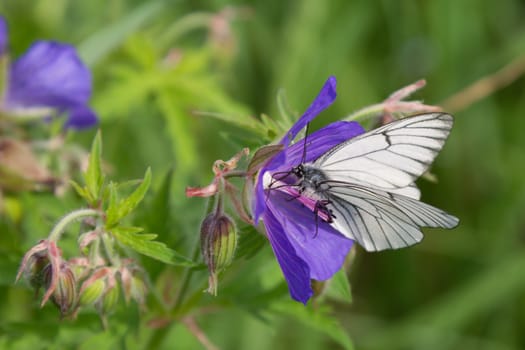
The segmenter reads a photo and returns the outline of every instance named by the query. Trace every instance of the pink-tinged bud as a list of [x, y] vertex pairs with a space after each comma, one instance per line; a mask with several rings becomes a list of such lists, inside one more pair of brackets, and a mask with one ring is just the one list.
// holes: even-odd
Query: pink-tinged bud
[[210, 275], [208, 292], [216, 296], [217, 293], [217, 274], [232, 263], [237, 243], [237, 236], [235, 224], [230, 218], [223, 214], [212, 213], [206, 217], [201, 226], [201, 250], [205, 263], [207, 264]]
[[[68, 267], [66, 263], [62, 263], [58, 273], [58, 278], [56, 278], [56, 284], [52, 293], [51, 298], [53, 302], [59, 309], [63, 317], [68, 314], [75, 306], [78, 295], [77, 296], [76, 280], [73, 271]], [[44, 269], [44, 280], [47, 288], [49, 289], [55, 279], [53, 275], [54, 270], [50, 264]]]
[[26, 276], [28, 277], [30, 284], [37, 292], [44, 284], [44, 270], [49, 264], [49, 260], [46, 254], [42, 252], [38, 252], [31, 257], [26, 268]]
[[138, 304], [142, 306], [145, 304], [145, 300], [147, 293], [148, 290], [146, 285], [143, 279], [137, 276], [133, 276], [131, 282], [131, 296]]
[[136, 302], [142, 307], [145, 303], [145, 299], [147, 292], [147, 287], [143, 277], [143, 273], [138, 269], [125, 267], [120, 269], [120, 276], [122, 283], [122, 287], [126, 303], [128, 303], [132, 298]]
[[99, 301], [103, 294], [106, 287], [106, 283], [103, 279], [99, 279], [94, 281], [88, 285], [82, 288], [80, 293], [79, 304], [81, 306], [87, 306], [92, 305]]
[[105, 293], [103, 297], [98, 304], [98, 308], [100, 313], [104, 315], [106, 315], [114, 311], [118, 303], [119, 297], [119, 290], [118, 285], [115, 284], [114, 286], [108, 288]]

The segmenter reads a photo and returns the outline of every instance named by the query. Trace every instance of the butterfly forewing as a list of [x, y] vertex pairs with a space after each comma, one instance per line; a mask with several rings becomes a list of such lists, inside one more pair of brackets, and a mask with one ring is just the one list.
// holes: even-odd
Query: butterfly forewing
[[[411, 197], [417, 198], [415, 193], [410, 188], [415, 180], [425, 172], [443, 146], [453, 124], [453, 119], [451, 115], [443, 113], [429, 113], [396, 121], [351, 139], [333, 148], [314, 162], [313, 166], [322, 170], [329, 179], [342, 182], [355, 183], [374, 188], [387, 191], [395, 191], [407, 195], [412, 191]], [[405, 193], [399, 192], [399, 189], [408, 188]]]

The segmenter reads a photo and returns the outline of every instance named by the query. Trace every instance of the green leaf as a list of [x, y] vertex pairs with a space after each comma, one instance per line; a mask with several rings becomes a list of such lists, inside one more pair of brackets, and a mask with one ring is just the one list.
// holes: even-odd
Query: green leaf
[[277, 97], [277, 104], [281, 118], [287, 125], [292, 126], [296, 118], [296, 114], [292, 109], [289, 104], [286, 94], [286, 90], [282, 88], [278, 90]]
[[265, 114], [261, 114], [261, 118], [263, 134], [265, 138], [269, 141], [273, 140], [279, 135], [283, 134], [288, 128], [282, 125], [282, 123], [278, 123], [271, 118], [267, 115]]
[[76, 182], [72, 180], [70, 180], [70, 183], [80, 197], [81, 197], [87, 201], [90, 201], [90, 197], [89, 192], [85, 186], [81, 186]]
[[238, 113], [238, 114], [219, 113], [199, 111], [195, 111], [194, 114], [207, 117], [211, 117], [231, 124], [245, 130], [248, 130], [258, 135], [264, 136], [265, 132], [265, 128], [262, 123], [253, 117], [252, 116]]
[[137, 221], [145, 224], [144, 225], [149, 230], [156, 232], [170, 232], [176, 224], [175, 217], [170, 213], [172, 196], [171, 195], [171, 190], [173, 178], [173, 169], [170, 169], [166, 174], [160, 186], [154, 191], [152, 196], [148, 196], [148, 200], [138, 214]]
[[190, 267], [196, 266], [198, 265], [174, 250], [169, 248], [164, 243], [153, 240], [158, 236], [155, 234], [144, 234], [138, 233], [143, 229], [135, 227], [115, 227], [110, 230], [114, 237], [123, 245], [139, 253], [170, 265]]
[[151, 181], [151, 171], [149, 167], [146, 172], [143, 180], [141, 184], [136, 188], [134, 192], [124, 199], [115, 204], [115, 200], [111, 200], [111, 198], [115, 198], [115, 190], [111, 188], [110, 192], [110, 204], [107, 210], [107, 217], [106, 226], [110, 228], [117, 224], [123, 218], [129, 214], [143, 199], [146, 193], [149, 188]]
[[315, 309], [308, 307], [296, 302], [288, 301], [284, 301], [280, 302], [274, 303], [270, 306], [271, 310], [278, 313], [289, 316], [295, 319], [317, 331], [325, 334], [348, 350], [353, 350], [354, 348], [352, 341], [348, 335], [347, 331], [344, 329], [335, 317], [329, 315], [327, 308], [321, 308]]
[[84, 178], [88, 192], [88, 193], [91, 198], [90, 202], [93, 205], [97, 204], [95, 202], [99, 200], [100, 192], [104, 179], [102, 172], [101, 165], [101, 156], [102, 148], [101, 133], [99, 129], [93, 141], [87, 169], [84, 174]]
[[332, 299], [342, 302], [347, 303], [352, 303], [352, 298], [350, 284], [345, 271], [342, 267], [327, 283], [328, 283], [325, 295]]

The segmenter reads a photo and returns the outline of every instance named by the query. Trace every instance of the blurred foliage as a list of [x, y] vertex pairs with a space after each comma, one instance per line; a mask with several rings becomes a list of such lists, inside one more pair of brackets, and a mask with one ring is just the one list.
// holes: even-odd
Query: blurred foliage
[[[483, 77], [493, 73], [516, 58], [525, 57], [525, 5], [518, 0], [484, 1], [335, 1], [219, 0], [180, 1], [96, 0], [3, 0], [0, 9], [10, 25], [11, 50], [16, 57], [35, 40], [43, 38], [75, 44], [95, 75], [93, 104], [101, 119], [105, 164], [114, 179], [140, 178], [149, 166], [153, 171], [152, 188], [135, 223], [158, 235], [158, 239], [181, 252], [189, 252], [205, 211], [202, 201], [184, 198], [184, 186], [208, 184], [212, 176], [211, 165], [215, 159], [227, 159], [246, 145], [254, 150], [273, 136], [261, 116], [262, 112], [277, 120], [280, 107], [276, 99], [278, 88], [284, 88], [290, 105], [297, 115], [304, 110], [329, 74], [338, 77], [339, 100], [313, 124], [314, 129], [369, 104], [379, 102], [395, 90], [423, 77], [429, 83], [416, 97], [436, 105]], [[460, 110], [450, 110], [456, 117], [451, 137], [432, 169], [439, 179], [438, 185], [420, 180], [424, 200], [461, 218], [460, 226], [452, 231], [429, 230], [420, 246], [398, 251], [368, 254], [359, 248], [349, 270], [353, 304], [336, 301], [323, 305], [310, 317], [316, 305], [305, 308], [290, 301], [282, 275], [267, 245], [258, 253], [248, 251], [222, 276], [218, 298], [203, 294], [207, 273], [196, 270], [185, 306], [204, 305], [202, 313], [193, 315], [208, 338], [221, 349], [351, 348], [350, 338], [358, 349], [525, 349], [525, 197], [525, 117], [525, 80], [517, 75], [515, 81]], [[60, 348], [99, 349], [129, 348], [190, 349], [202, 347], [188, 329], [175, 321], [165, 328], [147, 327], [161, 320], [141, 317], [133, 306], [122, 307], [111, 317], [108, 331], [102, 330], [94, 313], [81, 313], [77, 321], [59, 320], [53, 307], [39, 308], [30, 290], [21, 284], [13, 285], [14, 275], [24, 251], [45, 235], [57, 219], [79, 204], [79, 199], [70, 191], [60, 199], [46, 193], [7, 195], [3, 199], [9, 215], [0, 219], [0, 347], [14, 349]], [[174, 299], [184, 272], [143, 257], [153, 283], [163, 298]], [[69, 136], [87, 149], [95, 133], [91, 131]], [[162, 315], [162, 308], [152, 295], [148, 315]], [[206, 304], [221, 308], [206, 310]], [[327, 315], [335, 312], [337, 321]]]

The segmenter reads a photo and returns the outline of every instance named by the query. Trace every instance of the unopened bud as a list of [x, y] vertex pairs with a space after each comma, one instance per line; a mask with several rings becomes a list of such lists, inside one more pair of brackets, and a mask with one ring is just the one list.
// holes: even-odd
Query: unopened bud
[[46, 253], [38, 253], [33, 255], [27, 267], [26, 277], [27, 275], [30, 283], [33, 288], [35, 288], [37, 292], [44, 284], [44, 272], [49, 263], [49, 260]]
[[84, 288], [81, 293], [79, 300], [79, 305], [84, 306], [91, 305], [95, 303], [100, 299], [103, 294], [106, 284], [103, 279], [99, 279], [94, 281], [89, 285]]
[[98, 308], [100, 313], [106, 315], [112, 312], [115, 308], [118, 302], [119, 298], [119, 290], [118, 285], [115, 284], [114, 286], [108, 288], [101, 300], [99, 300], [98, 304]]
[[230, 218], [223, 214], [212, 213], [206, 217], [201, 226], [201, 250], [205, 263], [207, 264], [210, 275], [210, 283], [208, 291], [212, 294], [216, 295], [217, 291], [217, 274], [231, 263], [233, 259], [237, 243], [237, 236], [235, 224]]
[[[65, 263], [60, 266], [57, 283], [51, 296], [51, 298], [54, 303], [59, 309], [62, 316], [67, 315], [75, 305], [77, 298], [77, 292], [75, 276], [70, 268]], [[52, 269], [51, 265], [47, 265], [44, 271], [44, 280], [47, 288], [51, 288], [52, 276]]]
[[146, 285], [142, 279], [136, 276], [133, 276], [131, 282], [131, 297], [140, 305], [144, 305], [147, 292], [147, 289]]

